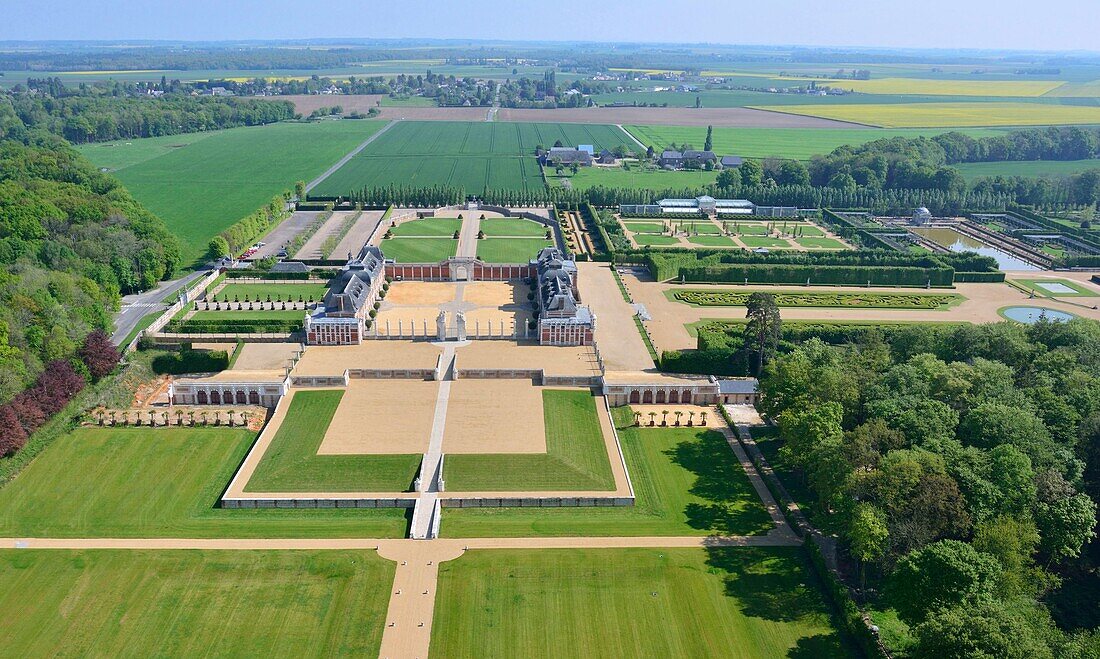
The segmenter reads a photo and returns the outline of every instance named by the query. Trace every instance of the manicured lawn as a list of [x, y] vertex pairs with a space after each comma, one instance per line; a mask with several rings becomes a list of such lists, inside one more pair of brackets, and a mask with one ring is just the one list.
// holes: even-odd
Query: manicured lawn
[[319, 300], [324, 297], [328, 287], [322, 283], [259, 283], [255, 284], [235, 283], [229, 283], [212, 298], [218, 301], [265, 301], [269, 299], [275, 301], [297, 301], [299, 297], [305, 300]]
[[649, 234], [635, 234], [633, 237], [635, 242], [639, 245], [664, 246], [679, 244], [678, 238], [672, 236]]
[[404, 537], [408, 522], [402, 509], [268, 509], [234, 510], [217, 508], [219, 498], [254, 441], [255, 433], [242, 429], [216, 428], [130, 428], [81, 428], [61, 438], [44, 450], [20, 475], [0, 489], [0, 535], [42, 537]]
[[729, 237], [714, 235], [702, 235], [698, 236], [689, 236], [688, 241], [693, 244], [702, 246], [713, 247], [737, 247], [736, 243]]
[[97, 166], [110, 168], [140, 202], [167, 222], [169, 228], [180, 240], [185, 264], [190, 265], [205, 254], [210, 239], [240, 219], [268, 203], [274, 196], [292, 188], [297, 180], [309, 181], [322, 173], [335, 162], [385, 125], [385, 121], [356, 120], [307, 123], [282, 123], [217, 131], [196, 136], [182, 135], [84, 145], [78, 148]]
[[624, 220], [623, 223], [627, 230], [636, 233], [664, 233], [668, 230], [665, 224], [661, 222], [641, 221], [636, 221]]
[[[822, 230], [815, 226], [810, 224], [799, 224], [786, 227], [790, 232], [795, 233], [800, 237], [823, 237], [826, 235]], [[781, 226], [780, 229], [783, 230], [785, 226]]]
[[486, 238], [477, 241], [476, 249], [478, 258], [488, 263], [526, 263], [535, 258], [539, 250], [553, 246], [553, 242], [542, 238]]
[[[767, 513], [721, 433], [703, 428], [635, 428], [629, 406], [612, 410], [636, 496], [635, 506], [629, 507], [572, 508], [526, 508], [468, 509], [448, 508], [443, 516], [442, 535], [449, 537], [503, 537], [593, 535], [599, 536], [680, 535], [752, 535], [766, 532], [773, 527]], [[457, 455], [446, 457], [449, 472]], [[707, 420], [710, 425], [721, 422], [713, 417]]]
[[245, 488], [246, 492], [408, 492], [417, 474], [422, 458], [421, 454], [374, 455], [317, 455], [318, 450], [343, 395], [342, 389], [316, 391], [298, 391], [291, 401], [286, 417]]
[[374, 551], [300, 551], [52, 550], [0, 549], [0, 604], [8, 611], [0, 638], [6, 655], [14, 657], [53, 656], [193, 656], [272, 656], [317, 657], [341, 655], [376, 656], [379, 649], [395, 564], [378, 557]]
[[381, 246], [384, 256], [400, 263], [436, 263], [456, 255], [458, 241], [450, 238], [390, 238], [382, 241]]
[[755, 292], [766, 292], [772, 294], [779, 307], [838, 307], [861, 308], [928, 309], [944, 309], [957, 304], [964, 300], [963, 296], [951, 293], [933, 294], [832, 292], [755, 291], [749, 290], [682, 289], [672, 289], [665, 291], [667, 298], [673, 301], [700, 307], [745, 306], [750, 295]]
[[589, 491], [614, 489], [614, 482], [596, 408], [596, 399], [587, 391], [543, 390], [543, 399], [547, 454], [454, 454], [446, 456], [445, 477], [448, 491], [458, 492], [491, 491], [564, 490]]
[[520, 237], [543, 238], [546, 234], [548, 227], [535, 221], [519, 218], [488, 218], [479, 221], [479, 229], [487, 237]]
[[793, 240], [801, 246], [812, 249], [846, 249], [845, 245], [841, 242], [832, 238], [824, 237], [800, 237]]
[[736, 235], [765, 236], [769, 234], [770, 230], [768, 226], [764, 224], [752, 223], [741, 223], [733, 221], [722, 221], [728, 231]]
[[710, 222], [693, 221], [677, 221], [672, 224], [677, 231], [682, 231], [691, 234], [718, 235], [722, 234], [722, 229]]
[[799, 548], [629, 549], [509, 550], [470, 550], [459, 558], [442, 564], [432, 632], [431, 651], [445, 657], [743, 657], [764, 658], [853, 656], [854, 649], [844, 645], [810, 568]]
[[1096, 297], [1100, 294], [1075, 281], [1058, 278], [1040, 279], [1013, 279], [1012, 282], [1034, 292], [1038, 295], [1050, 297]]
[[394, 236], [422, 236], [451, 237], [457, 231], [461, 230], [462, 220], [447, 218], [426, 218], [404, 222], [390, 230]]
[[775, 238], [760, 236], [741, 236], [740, 239], [747, 247], [754, 248], [760, 247], [773, 248], [789, 248], [790, 246], [786, 240]]

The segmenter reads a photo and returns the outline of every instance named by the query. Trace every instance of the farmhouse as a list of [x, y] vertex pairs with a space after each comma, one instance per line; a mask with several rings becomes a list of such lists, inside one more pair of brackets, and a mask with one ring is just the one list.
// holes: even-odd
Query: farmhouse
[[682, 152], [671, 150], [664, 150], [658, 160], [658, 165], [664, 168], [677, 169], [705, 168], [708, 163], [713, 166], [717, 162], [717, 158], [712, 151], [705, 151], [689, 150]]
[[546, 248], [540, 251], [535, 261], [537, 276], [537, 290], [539, 326], [539, 343], [545, 345], [590, 345], [594, 342], [595, 316], [588, 307], [579, 304], [579, 296], [576, 285], [577, 269], [575, 262], [566, 258], [557, 248]]
[[720, 163], [723, 168], [737, 168], [741, 166], [744, 161], [742, 157], [736, 156], [724, 156], [720, 159]]
[[566, 147], [553, 147], [545, 154], [543, 164], [546, 165], [557, 166], [561, 165], [568, 166], [574, 164], [581, 166], [590, 166], [593, 162], [593, 153], [590, 146], [589, 149]]

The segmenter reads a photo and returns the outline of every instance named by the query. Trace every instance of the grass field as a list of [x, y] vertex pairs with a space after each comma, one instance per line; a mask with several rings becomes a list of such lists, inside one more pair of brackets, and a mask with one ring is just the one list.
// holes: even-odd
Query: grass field
[[221, 231], [270, 201], [272, 197], [292, 187], [297, 180], [309, 181], [319, 175], [357, 145], [385, 125], [382, 121], [355, 120], [311, 123], [282, 123], [259, 127], [247, 127], [194, 135], [174, 136], [85, 145], [78, 147], [95, 165], [111, 169], [140, 202], [166, 221], [170, 230], [180, 238], [185, 264], [190, 265], [205, 254], [209, 240]]
[[[1011, 283], [1016, 284], [1039, 295], [1047, 297], [1097, 297], [1099, 294], [1077, 282], [1071, 280], [1051, 278], [1041, 279], [1012, 279]], [[1065, 288], [1072, 289], [1066, 292]]]
[[111, 656], [116, 657], [189, 656], [323, 656], [346, 655], [377, 656], [395, 567], [372, 551], [233, 551], [15, 550], [0, 550], [0, 602], [8, 611], [0, 639], [7, 656]]
[[250, 492], [401, 492], [409, 490], [420, 466], [422, 454], [374, 455], [317, 455], [318, 450], [343, 395], [342, 389], [341, 390], [299, 391], [294, 397], [284, 420], [244, 490]]
[[[735, 155], [754, 158], [775, 157], [789, 159], [808, 160], [814, 155], [828, 153], [839, 146], [862, 144], [873, 140], [898, 136], [912, 137], [937, 135], [948, 131], [943, 129], [921, 130], [888, 130], [873, 128], [838, 129], [806, 128], [742, 128], [714, 127], [713, 132], [713, 149], [719, 155]], [[659, 151], [674, 142], [678, 144], [688, 143], [700, 149], [706, 136], [706, 127], [674, 126], [648, 126], [632, 125], [625, 127], [640, 141], [655, 148]], [[1003, 129], [966, 129], [959, 131], [974, 137], [1004, 134]], [[821, 106], [826, 108], [858, 106]], [[1041, 109], [1048, 106], [1035, 104]], [[784, 112], [785, 108], [773, 108]]]
[[665, 293], [668, 299], [690, 305], [704, 307], [744, 306], [753, 292], [768, 292], [774, 296], [776, 304], [781, 307], [832, 307], [865, 308], [926, 309], [946, 308], [962, 301], [963, 297], [954, 293], [932, 294], [820, 292], [764, 291], [742, 290], [688, 289], [669, 289]]
[[390, 238], [382, 241], [380, 246], [385, 257], [401, 263], [435, 263], [455, 255], [457, 251], [458, 241], [450, 238]]
[[520, 237], [543, 238], [548, 230], [547, 226], [531, 220], [520, 218], [488, 218], [479, 221], [479, 230], [487, 237]]
[[702, 187], [716, 183], [717, 172], [711, 171], [669, 171], [657, 169], [643, 169], [635, 166], [629, 170], [616, 167], [583, 167], [575, 174], [571, 175], [567, 173], [560, 177], [555, 176], [552, 169], [547, 169], [547, 178], [550, 186], [560, 186], [568, 179], [573, 189], [582, 190], [597, 186], [637, 189], [647, 189], [658, 190]]
[[20, 475], [0, 489], [0, 536], [30, 537], [404, 537], [407, 524], [404, 510], [316, 509], [312, 510], [270, 509], [233, 510], [216, 507], [221, 494], [254, 441], [255, 433], [242, 429], [214, 428], [85, 428], [62, 437], [45, 449]]
[[709, 247], [737, 247], [736, 243], [729, 237], [714, 235], [700, 235], [688, 237], [688, 241], [694, 245]]
[[636, 146], [620, 129], [607, 125], [479, 122], [421, 122], [407, 121], [394, 126], [315, 189], [314, 194], [321, 197], [346, 195], [361, 188], [390, 185], [421, 186], [448, 185], [464, 187], [468, 193], [479, 193], [486, 189], [542, 189], [543, 183], [534, 155], [536, 146], [541, 145], [548, 148], [558, 141], [565, 145], [592, 144], [597, 149]]
[[951, 166], [957, 169], [968, 179], [973, 179], [990, 176], [1007, 176], [1060, 178], [1092, 169], [1100, 169], [1100, 158], [1089, 160], [1065, 161], [1027, 161], [959, 163]]
[[663, 222], [651, 221], [638, 221], [624, 220], [623, 223], [627, 230], [636, 233], [664, 233], [669, 230]]
[[987, 103], [953, 103], [893, 104], [773, 106], [760, 109], [846, 121], [890, 128], [945, 127], [975, 127], [1086, 124], [1100, 124], [1100, 107], [1029, 103], [991, 102]]
[[747, 247], [754, 248], [790, 248], [789, 243], [785, 240], [763, 236], [741, 236], [740, 239]]
[[527, 263], [536, 256], [538, 251], [544, 248], [553, 246], [554, 242], [543, 238], [486, 238], [477, 241], [476, 249], [478, 258], [488, 263]]
[[678, 239], [673, 236], [654, 234], [634, 234], [632, 237], [637, 244], [641, 246], [666, 246], [679, 244]]
[[573, 490], [580, 491], [613, 490], [615, 486], [596, 408], [596, 399], [587, 391], [561, 390], [543, 390], [543, 399], [547, 454], [452, 454], [447, 456], [445, 477], [449, 491], [508, 491]]
[[[449, 508], [443, 518], [442, 535], [449, 537], [502, 537], [592, 535], [602, 536], [677, 535], [749, 535], [765, 533], [772, 528], [770, 518], [722, 435], [706, 428], [634, 428], [630, 407], [612, 409], [636, 497], [633, 507], [565, 508], [527, 508], [469, 509]], [[448, 455], [448, 471], [453, 459], [460, 456]], [[712, 418], [709, 423], [721, 422]]]
[[758, 658], [855, 656], [843, 643], [813, 575], [799, 548], [717, 548], [703, 549], [472, 550], [455, 560], [442, 564], [431, 641], [432, 652], [447, 657], [721, 657]]
[[196, 311], [190, 320], [200, 321], [207, 320], [239, 320], [244, 321], [253, 320], [303, 321], [304, 312], [299, 310], [245, 310], [213, 311]]
[[395, 237], [408, 236], [422, 236], [451, 237], [455, 232], [461, 230], [462, 220], [450, 218], [426, 218], [404, 222], [389, 230]]
[[274, 301], [296, 300], [300, 297], [305, 300], [318, 300], [322, 298], [327, 290], [327, 285], [320, 283], [260, 283], [256, 284], [234, 283], [228, 283], [212, 298], [218, 301], [229, 301], [238, 300], [243, 301], [256, 300], [265, 301], [269, 298]]
[[841, 242], [835, 239], [826, 237], [800, 237], [793, 240], [801, 246], [810, 249], [845, 249], [845, 245]]

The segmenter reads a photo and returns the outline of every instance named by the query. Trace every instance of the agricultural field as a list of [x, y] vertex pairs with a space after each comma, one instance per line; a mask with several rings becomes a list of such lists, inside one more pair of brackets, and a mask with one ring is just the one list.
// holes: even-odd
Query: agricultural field
[[401, 492], [410, 489], [423, 456], [419, 454], [395, 455], [318, 455], [318, 450], [343, 396], [343, 390], [298, 391], [291, 401], [287, 414], [245, 488], [245, 492], [346, 492], [350, 491]]
[[561, 176], [557, 176], [552, 169], [547, 169], [546, 176], [550, 186], [565, 186], [567, 180], [572, 189], [582, 190], [597, 186], [636, 189], [660, 190], [702, 187], [716, 183], [717, 172], [700, 170], [694, 171], [670, 171], [659, 169], [645, 169], [635, 166], [628, 169], [617, 167], [581, 167], [576, 174], [570, 174], [567, 169]]
[[39, 550], [5, 549], [0, 552], [0, 601], [9, 611], [5, 621], [4, 652], [10, 656], [210, 656], [330, 656], [338, 654], [378, 655], [395, 564], [378, 557], [374, 551]]
[[991, 102], [987, 103], [929, 103], [905, 105], [891, 104], [842, 105], [762, 106], [758, 109], [831, 119], [889, 128], [981, 127], [1086, 124], [1100, 124], [1100, 106], [1088, 106], [1010, 102]]
[[218, 499], [255, 440], [255, 432], [224, 427], [192, 428], [80, 428], [54, 441], [12, 481], [0, 488], [0, 535], [11, 537], [180, 537], [184, 538], [253, 537], [404, 537], [407, 526], [405, 511], [394, 509], [327, 509], [317, 510], [270, 509], [232, 510], [217, 507]]
[[914, 94], [919, 95], [997, 97], [1040, 97], [1059, 88], [1064, 82], [1055, 80], [944, 80], [903, 77], [886, 77], [867, 80], [826, 80], [818, 81], [818, 85], [826, 85], [871, 95], [885, 94], [900, 95]]
[[533, 259], [541, 249], [554, 246], [553, 241], [542, 238], [485, 238], [476, 242], [477, 257], [488, 263], [526, 263]]
[[985, 177], [1001, 176], [1010, 177], [1014, 176], [1027, 177], [1060, 178], [1092, 169], [1100, 169], [1100, 158], [1089, 160], [1065, 161], [1032, 161], [958, 163], [951, 166], [957, 169], [969, 180]]
[[[619, 407], [612, 410], [623, 452], [636, 493], [635, 505], [630, 507], [566, 508], [452, 508], [447, 510], [442, 522], [442, 534], [447, 537], [513, 537], [590, 535], [599, 536], [752, 535], [766, 533], [774, 526], [722, 434], [704, 427], [634, 427], [631, 407]], [[448, 471], [452, 468], [451, 461], [458, 455], [447, 455]], [[721, 421], [712, 417], [709, 421], [711, 426]]]
[[798, 548], [695, 548], [687, 549], [471, 550], [458, 559], [442, 564], [430, 647], [441, 656], [553, 656], [557, 657], [624, 656], [696, 657], [711, 656], [778, 658], [795, 656], [818, 657], [848, 657], [853, 650], [844, 646], [811, 568]]
[[589, 391], [543, 390], [542, 395], [547, 450], [545, 454], [451, 454], [446, 457], [446, 478], [449, 491], [506, 491], [571, 490], [577, 491], [612, 490], [615, 486], [596, 408], [596, 400]]
[[[717, 154], [757, 158], [773, 157], [786, 159], [809, 160], [812, 156], [828, 153], [840, 146], [862, 144], [873, 140], [897, 136], [912, 137], [938, 135], [948, 131], [943, 129], [935, 130], [889, 130], [873, 128], [744, 128], [714, 127], [713, 132], [713, 149]], [[703, 146], [706, 135], [706, 127], [692, 126], [658, 126], [633, 125], [624, 127], [640, 141], [660, 151], [672, 143], [681, 144], [687, 143], [699, 148]], [[975, 137], [1003, 134], [1005, 130], [977, 128], [958, 131]]]
[[95, 165], [111, 170], [140, 202], [165, 220], [170, 230], [180, 238], [185, 266], [194, 265], [204, 256], [210, 239], [240, 219], [268, 203], [272, 197], [292, 188], [297, 180], [312, 180], [386, 124], [381, 121], [350, 120], [309, 123], [281, 123], [264, 126], [237, 128], [203, 134], [152, 138], [83, 145], [77, 148]]
[[837, 307], [860, 308], [927, 309], [944, 309], [959, 303], [965, 298], [953, 293], [935, 294], [883, 293], [815, 292], [692, 289], [672, 289], [665, 292], [668, 299], [691, 305], [704, 307], [745, 306], [751, 293], [765, 292], [773, 295], [778, 306], [783, 307]]
[[536, 146], [550, 147], [559, 141], [564, 145], [592, 144], [597, 151], [622, 145], [628, 148], [637, 146], [619, 128], [605, 125], [485, 122], [405, 121], [393, 127], [319, 185], [312, 193], [318, 197], [345, 196], [362, 188], [391, 185], [422, 186], [445, 185], [464, 187], [469, 192], [479, 192], [486, 189], [540, 189], [544, 186], [535, 157]]
[[458, 241], [451, 238], [432, 238], [408, 237], [386, 239], [379, 245], [385, 257], [392, 259], [400, 263], [435, 263], [451, 257], [457, 253]]

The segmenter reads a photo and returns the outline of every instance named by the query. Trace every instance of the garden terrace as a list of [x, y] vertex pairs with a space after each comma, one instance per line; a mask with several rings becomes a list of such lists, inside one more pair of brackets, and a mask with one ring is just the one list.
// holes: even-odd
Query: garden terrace
[[670, 299], [697, 306], [745, 306], [750, 296], [756, 292], [766, 292], [772, 294], [779, 307], [839, 307], [862, 308], [926, 309], [943, 309], [962, 300], [961, 296], [954, 294], [937, 294], [933, 295], [890, 293], [876, 293], [761, 291], [744, 291], [686, 290], [680, 289], [666, 292]]

